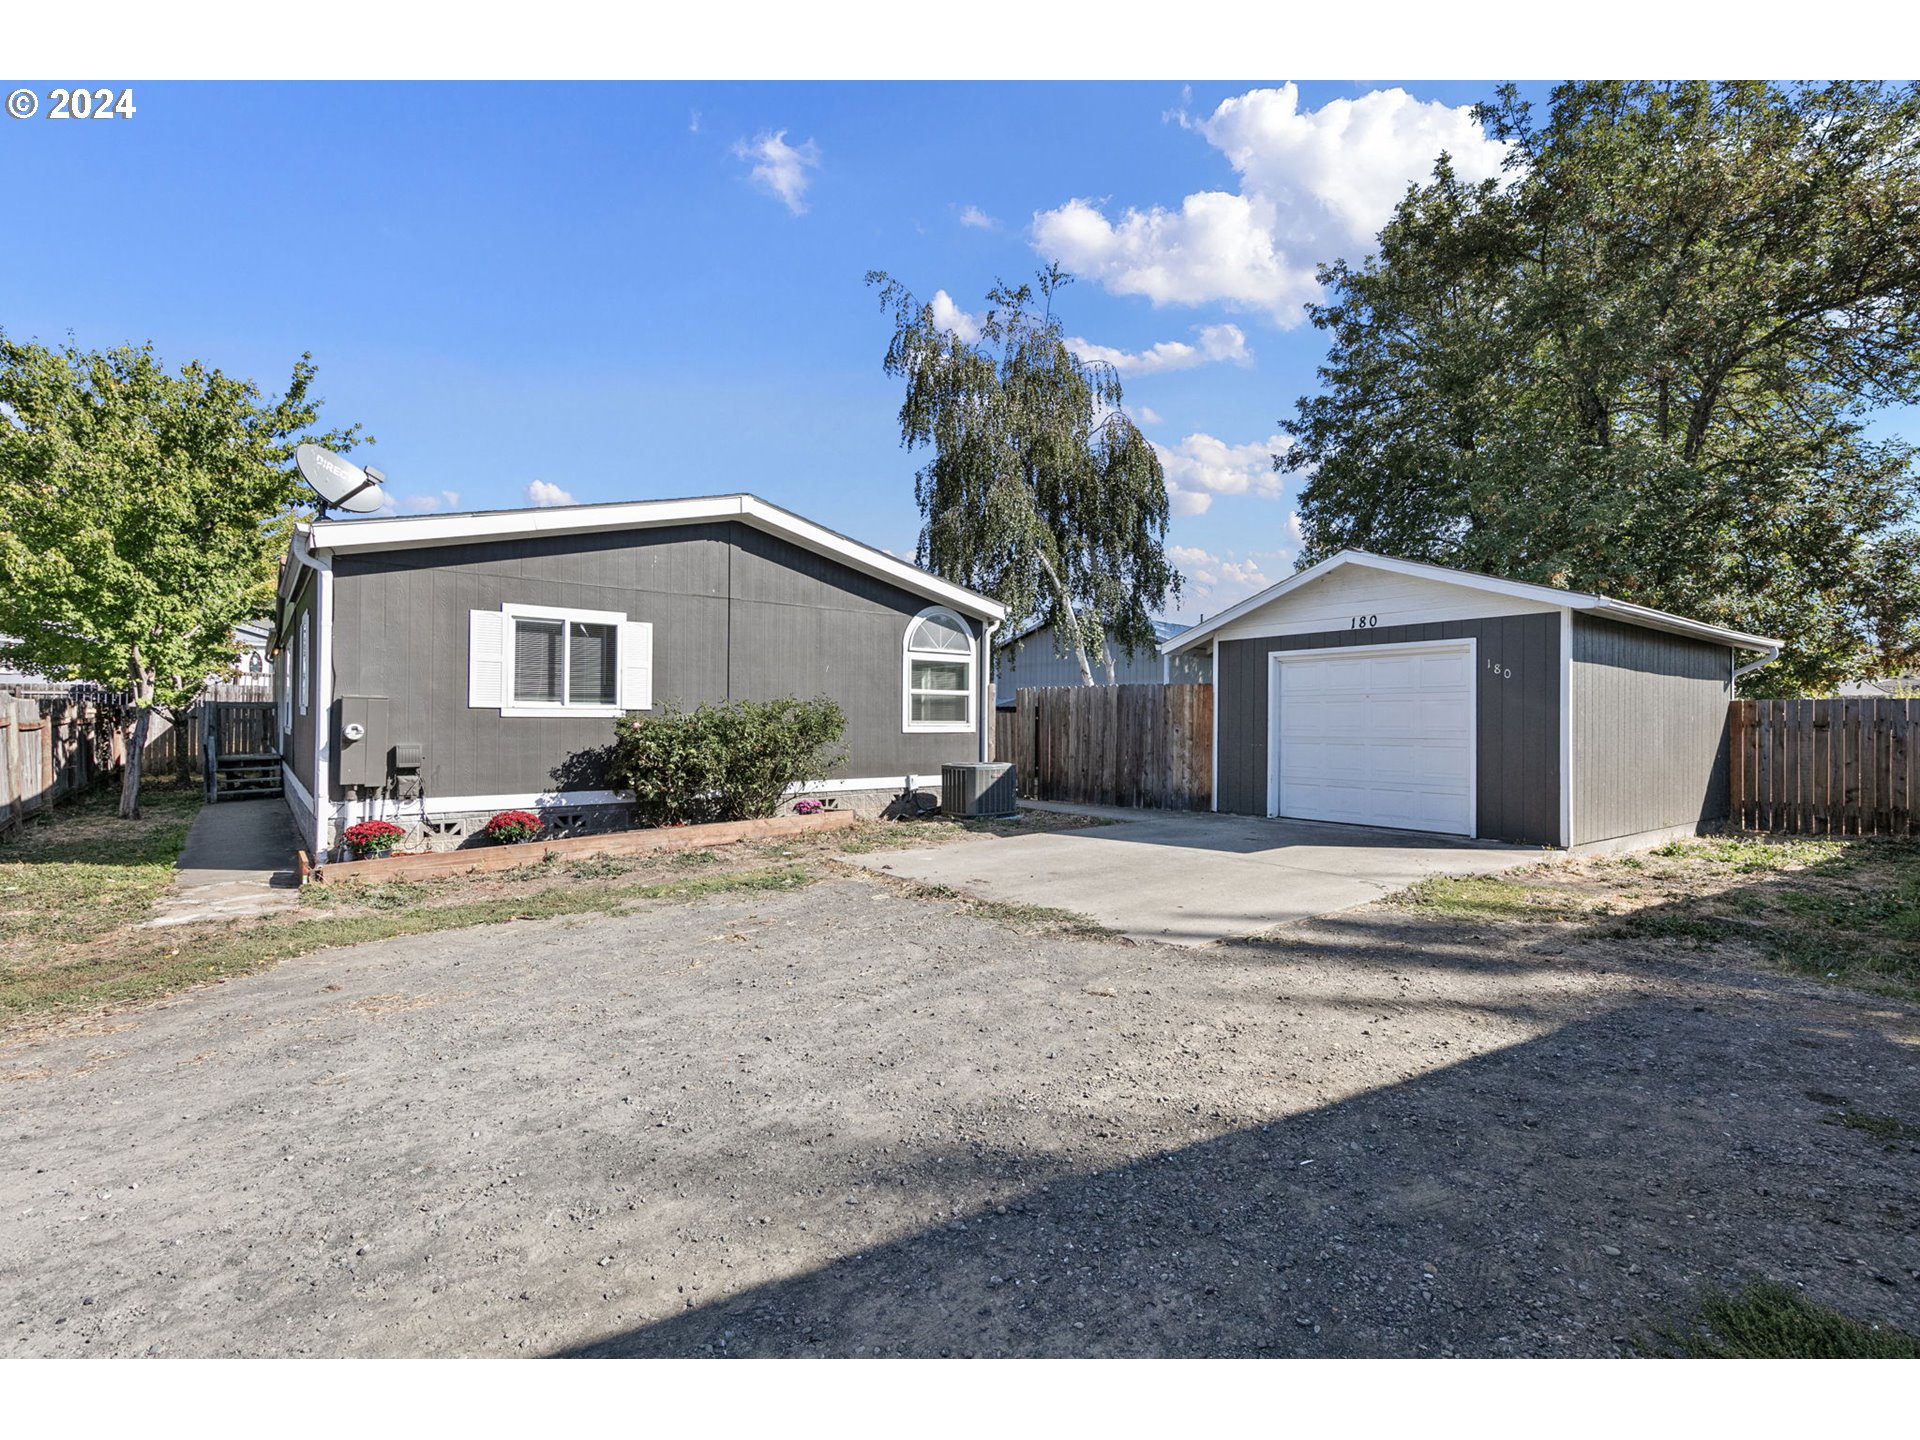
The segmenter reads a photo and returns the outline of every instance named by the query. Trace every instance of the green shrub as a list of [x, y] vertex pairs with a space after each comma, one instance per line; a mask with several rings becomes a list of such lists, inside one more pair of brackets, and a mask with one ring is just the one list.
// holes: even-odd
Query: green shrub
[[669, 704], [653, 715], [629, 715], [617, 722], [609, 777], [614, 787], [634, 793], [636, 819], [644, 824], [662, 825], [761, 818], [775, 813], [789, 786], [819, 781], [845, 757], [838, 744], [845, 730], [845, 715], [835, 702], [824, 697], [808, 700], [789, 697], [770, 701], [732, 701], [703, 705], [689, 713]]

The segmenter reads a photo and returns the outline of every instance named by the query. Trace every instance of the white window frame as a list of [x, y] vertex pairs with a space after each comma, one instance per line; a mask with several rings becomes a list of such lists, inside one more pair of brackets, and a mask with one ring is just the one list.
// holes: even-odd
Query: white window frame
[[[624, 613], [540, 606], [508, 602], [500, 607], [505, 620], [504, 652], [506, 671], [504, 681], [506, 702], [500, 709], [501, 716], [522, 718], [562, 716], [581, 718], [617, 718], [628, 712], [619, 704], [623, 638], [622, 627], [629, 622]], [[521, 701], [515, 697], [513, 688], [517, 645], [516, 626], [520, 619], [572, 622], [612, 626], [615, 646], [616, 704], [578, 704], [567, 701], [567, 668], [570, 664], [570, 647], [562, 643], [563, 667], [560, 701]]]
[[298, 653], [296, 665], [298, 673], [298, 714], [305, 717], [309, 712], [312, 661], [311, 632], [312, 610], [308, 609], [302, 613], [298, 631]]
[[[975, 733], [977, 726], [977, 712], [980, 686], [979, 641], [972, 625], [959, 613], [945, 606], [933, 606], [918, 612], [909, 622], [902, 640], [902, 711], [903, 733]], [[920, 694], [948, 696], [962, 692], [966, 697], [967, 717], [964, 722], [914, 720], [913, 701], [916, 692], [912, 683], [912, 667], [915, 659], [954, 661], [960, 658], [959, 652], [915, 650], [909, 644], [920, 621], [929, 618], [944, 618], [955, 624], [968, 636], [967, 665], [967, 684], [963, 692], [921, 690]]]

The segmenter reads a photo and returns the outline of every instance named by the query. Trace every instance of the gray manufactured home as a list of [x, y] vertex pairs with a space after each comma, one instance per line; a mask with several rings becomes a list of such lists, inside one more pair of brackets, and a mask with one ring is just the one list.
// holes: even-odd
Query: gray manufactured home
[[[996, 704], [1001, 707], [1014, 706], [1019, 688], [1080, 685], [1081, 680], [1077, 659], [1056, 649], [1054, 626], [1038, 622], [1008, 637], [997, 647], [994, 660]], [[1211, 671], [1203, 656], [1185, 655], [1170, 660], [1155, 647], [1130, 653], [1107, 642], [1100, 660], [1092, 663], [1096, 685], [1183, 683], [1211, 683]], [[1183, 633], [1187, 626], [1165, 621], [1153, 621], [1156, 641], [1161, 645]]]
[[1233, 813], [1323, 820], [1573, 848], [1623, 848], [1715, 828], [1728, 814], [1728, 706], [1738, 674], [1778, 657], [1780, 642], [1601, 597], [1347, 551], [1286, 579], [1161, 646], [1170, 658], [1206, 656], [1214, 671], [1214, 809]]
[[620, 824], [626, 808], [606, 780], [604, 752], [620, 715], [721, 700], [830, 695], [847, 713], [846, 764], [815, 792], [864, 809], [896, 796], [912, 778], [936, 785], [941, 763], [984, 758], [991, 693], [983, 659], [1004, 613], [998, 604], [746, 494], [720, 497], [437, 516], [324, 520], [300, 527], [282, 572], [275, 676], [286, 792], [305, 844], [324, 855], [356, 820], [384, 817], [409, 828], [409, 845], [456, 846], [502, 809], [535, 808], [563, 831]]

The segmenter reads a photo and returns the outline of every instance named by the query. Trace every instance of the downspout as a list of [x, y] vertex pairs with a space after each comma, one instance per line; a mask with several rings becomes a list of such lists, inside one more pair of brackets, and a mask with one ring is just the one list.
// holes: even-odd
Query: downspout
[[328, 833], [332, 810], [330, 764], [331, 756], [329, 713], [331, 704], [333, 577], [330, 560], [312, 553], [310, 532], [305, 536], [296, 535], [291, 551], [294, 559], [316, 571], [315, 609], [315, 632], [318, 657], [302, 656], [304, 662], [313, 666], [312, 686], [314, 743], [313, 808], [308, 850], [314, 865], [324, 864], [328, 848]]
[[983, 763], [1000, 757], [994, 757], [990, 754], [992, 734], [997, 718], [997, 709], [988, 702], [995, 697], [992, 669], [992, 640], [999, 623], [988, 619], [984, 624], [979, 688], [981, 708], [977, 740], [978, 759]]
[[1741, 677], [1775, 662], [1781, 654], [1781, 647], [1773, 647], [1760, 659], [1732, 670], [1731, 680], [1736, 685]]

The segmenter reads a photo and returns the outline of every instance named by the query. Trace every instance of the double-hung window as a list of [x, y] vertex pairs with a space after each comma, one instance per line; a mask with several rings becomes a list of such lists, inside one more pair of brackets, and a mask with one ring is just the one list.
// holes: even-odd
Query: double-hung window
[[508, 603], [495, 610], [470, 612], [469, 703], [476, 708], [497, 708], [505, 716], [612, 716], [651, 706], [652, 627], [615, 612], [584, 611]]
[[607, 707], [618, 703], [618, 623], [523, 616], [512, 619], [513, 653], [511, 702], [515, 705], [537, 705]]
[[974, 729], [975, 685], [975, 646], [967, 623], [951, 611], [938, 608], [921, 612], [908, 626], [904, 658], [904, 729], [908, 731], [970, 731]]

